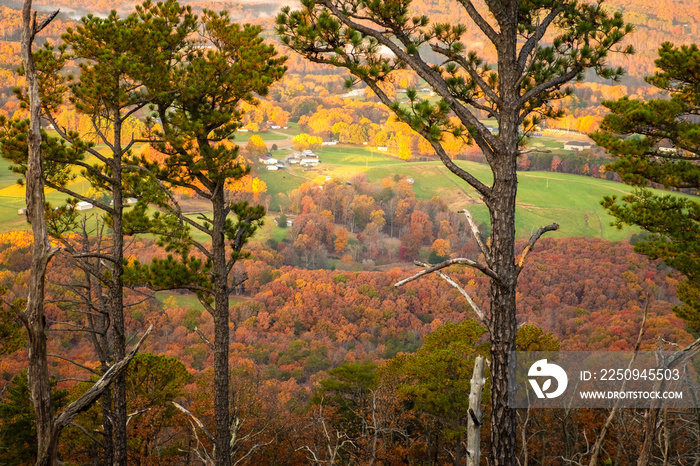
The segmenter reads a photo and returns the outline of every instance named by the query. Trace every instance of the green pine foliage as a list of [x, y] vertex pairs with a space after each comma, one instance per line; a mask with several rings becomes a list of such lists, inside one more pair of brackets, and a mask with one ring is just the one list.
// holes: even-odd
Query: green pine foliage
[[645, 78], [649, 83], [666, 92], [670, 98], [652, 100], [645, 102], [627, 98], [602, 103], [612, 112], [603, 119], [601, 130], [591, 135], [597, 144], [607, 149], [616, 159], [611, 168], [622, 176], [623, 181], [638, 187], [633, 193], [619, 200], [614, 196], [606, 197], [601, 203], [615, 218], [614, 224], [620, 229], [625, 225], [636, 225], [653, 234], [648, 239], [635, 243], [635, 250], [653, 259], [660, 259], [685, 275], [686, 279], [677, 286], [678, 297], [684, 303], [673, 311], [687, 321], [690, 331], [700, 333], [700, 202], [692, 198], [653, 194], [646, 186], [662, 186], [668, 189], [681, 189], [696, 196], [700, 189], [700, 125], [697, 116], [700, 111], [700, 51], [696, 45], [676, 47], [670, 43], [664, 43], [659, 50], [659, 57], [655, 63], [659, 70], [652, 76]]
[[[30, 396], [30, 392], [28, 383], [27, 372], [23, 371], [12, 379], [5, 388], [3, 396], [0, 400], [0, 464], [11, 466], [11, 465], [32, 464], [36, 459], [37, 445], [36, 419]], [[52, 401], [53, 409], [57, 410], [66, 404], [68, 394], [67, 390], [55, 390], [56, 381], [52, 381]]]

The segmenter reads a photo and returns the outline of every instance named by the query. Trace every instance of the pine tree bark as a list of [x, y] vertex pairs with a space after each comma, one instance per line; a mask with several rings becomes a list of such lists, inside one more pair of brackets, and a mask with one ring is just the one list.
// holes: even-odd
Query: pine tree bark
[[228, 273], [227, 269], [225, 235], [224, 229], [226, 218], [224, 188], [223, 183], [217, 183], [212, 194], [213, 220], [212, 231], [213, 276], [215, 312], [214, 319], [214, 369], [215, 387], [214, 400], [216, 429], [215, 434], [215, 462], [217, 466], [227, 466], [231, 464], [230, 455], [229, 392], [229, 372], [228, 357], [230, 336], [229, 329]]
[[[126, 346], [123, 297], [123, 275], [124, 271], [123, 258], [123, 244], [124, 240], [123, 225], [122, 160], [123, 153], [121, 143], [122, 131], [122, 119], [119, 108], [113, 110], [114, 116], [114, 145], [113, 156], [110, 160], [112, 171], [112, 188], [113, 203], [112, 224], [112, 256], [114, 260], [112, 282], [110, 286], [111, 320], [113, 328], [114, 361], [122, 360], [126, 354]], [[126, 386], [125, 375], [121, 374], [116, 378], [114, 386], [114, 408], [113, 412], [114, 420], [113, 430], [114, 448], [114, 458], [117, 465], [126, 466], [128, 461], [127, 452], [127, 424]]]

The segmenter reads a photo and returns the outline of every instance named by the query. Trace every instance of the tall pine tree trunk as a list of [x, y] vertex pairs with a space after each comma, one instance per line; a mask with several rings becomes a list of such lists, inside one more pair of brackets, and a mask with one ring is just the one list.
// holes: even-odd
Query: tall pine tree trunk
[[214, 322], [215, 329], [214, 350], [214, 372], [215, 386], [214, 401], [216, 430], [215, 435], [215, 462], [217, 466], [227, 466], [231, 465], [229, 448], [230, 438], [229, 411], [229, 368], [228, 363], [229, 339], [229, 308], [225, 237], [224, 228], [226, 219], [224, 189], [223, 183], [219, 183], [212, 191], [213, 222], [212, 229], [213, 277], [215, 309]]
[[[509, 192], [515, 192], [515, 184], [496, 181], [494, 188], [495, 196], [490, 207], [492, 214], [492, 269], [500, 276], [501, 281], [492, 280], [490, 288], [491, 300], [490, 310], [491, 314], [490, 330], [491, 364], [490, 372], [492, 377], [491, 394], [492, 398], [491, 433], [491, 460], [494, 465], [510, 465], [515, 464], [516, 419], [515, 410], [508, 407], [508, 361], [511, 352], [515, 350], [516, 314], [515, 290], [517, 282], [513, 241], [515, 236], [514, 221], [515, 199]], [[501, 174], [497, 169], [494, 174], [498, 178]]]
[[517, 169], [520, 89], [517, 80], [519, 76], [516, 49], [518, 2], [510, 2], [504, 14], [514, 16], [502, 27], [501, 42], [498, 46], [499, 86], [503, 105], [498, 119], [501, 147], [495, 151], [490, 164], [494, 179], [490, 198], [487, 202], [492, 226], [490, 268], [496, 272], [501, 280], [490, 280], [490, 305], [491, 319], [489, 326], [491, 345], [492, 406], [491, 427], [491, 463], [497, 466], [516, 465], [516, 411], [508, 406], [508, 364], [510, 353], [514, 351], [517, 326], [516, 317], [516, 291], [518, 272], [515, 256], [515, 213], [517, 189]]
[[[110, 162], [112, 166], [112, 193], [113, 197], [112, 232], [113, 247], [112, 256], [114, 260], [112, 282], [110, 286], [111, 302], [111, 319], [113, 327], [114, 351], [114, 361], [122, 360], [126, 354], [126, 345], [123, 296], [123, 224], [122, 220], [123, 208], [122, 177], [122, 151], [121, 140], [122, 124], [120, 112], [118, 108], [113, 111], [114, 119], [114, 145], [113, 156]], [[115, 463], [121, 466], [127, 466], [127, 431], [126, 424], [127, 420], [126, 389], [125, 374], [120, 374], [116, 379], [114, 385], [114, 437]]]

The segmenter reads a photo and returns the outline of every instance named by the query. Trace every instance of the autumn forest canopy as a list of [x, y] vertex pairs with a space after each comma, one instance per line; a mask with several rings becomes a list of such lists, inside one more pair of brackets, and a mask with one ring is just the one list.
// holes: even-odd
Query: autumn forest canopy
[[[0, 363], [0, 465], [138, 464], [549, 465], [699, 464], [700, 455], [700, 303], [700, 4], [693, 0], [580, 0], [313, 0], [129, 1], [0, 1]], [[692, 399], [684, 409], [652, 404], [638, 408], [514, 409], [509, 404], [512, 351], [655, 351], [667, 351], [659, 366], [680, 368]]]

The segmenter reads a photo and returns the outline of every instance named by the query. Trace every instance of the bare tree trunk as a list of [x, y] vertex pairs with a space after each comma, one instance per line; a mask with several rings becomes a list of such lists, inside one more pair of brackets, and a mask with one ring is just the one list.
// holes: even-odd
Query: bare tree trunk
[[[643, 427], [644, 439], [637, 462], [637, 466], [644, 466], [648, 465], [651, 457], [651, 450], [653, 445], [654, 435], [656, 431], [656, 425], [658, 417], [659, 407], [655, 406], [646, 410], [644, 418]], [[654, 400], [654, 405], [658, 404]]]
[[[643, 432], [644, 438], [641, 450], [637, 462], [637, 466], [645, 466], [650, 463], [653, 444], [655, 437], [661, 400], [657, 398], [652, 401], [652, 406], [646, 411], [643, 424]], [[700, 337], [691, 344], [682, 349], [678, 350], [663, 360], [662, 365], [665, 369], [671, 369], [685, 363], [687, 359], [700, 349]], [[657, 378], [652, 391], [661, 391], [665, 382]]]
[[44, 291], [46, 271], [49, 261], [58, 250], [50, 245], [47, 229], [44, 207], [45, 202], [43, 173], [41, 157], [41, 105], [38, 88], [37, 69], [32, 54], [32, 42], [37, 31], [36, 14], [32, 15], [31, 0], [25, 0], [22, 12], [23, 27], [21, 39], [21, 53], [26, 75], [30, 108], [30, 124], [27, 141], [28, 145], [28, 161], [26, 175], [26, 193], [27, 215], [32, 227], [33, 241], [27, 307], [20, 316], [28, 333], [28, 373], [30, 392], [35, 412], [38, 444], [37, 465], [45, 465], [54, 464], [56, 460], [56, 444], [54, 440], [53, 421], [47, 359], [44, 308]]
[[[588, 466], [597, 466], [597, 463], [604, 439], [616, 415], [620, 404], [620, 400], [617, 400], [597, 438], [593, 447], [591, 459]], [[643, 317], [634, 350], [634, 355], [630, 360], [627, 367], [628, 371], [632, 367], [636, 358], [636, 352], [639, 351], [644, 333], [649, 304], [649, 298], [647, 298]], [[624, 380], [620, 390], [623, 392], [628, 380]]]
[[529, 423], [530, 415], [530, 406], [526, 410], [526, 415], [521, 427], [521, 447], [523, 458], [521, 466], [529, 466], [529, 452], [528, 445], [527, 428]]
[[51, 401], [47, 359], [44, 308], [44, 290], [46, 271], [49, 261], [58, 250], [50, 245], [44, 208], [45, 203], [44, 184], [41, 155], [41, 131], [40, 127], [41, 109], [38, 87], [37, 69], [32, 54], [33, 38], [57, 15], [58, 11], [37, 26], [36, 14], [32, 14], [31, 0], [25, 0], [22, 11], [23, 27], [21, 42], [21, 52], [27, 81], [30, 110], [30, 125], [28, 133], [28, 159], [26, 175], [26, 199], [28, 215], [32, 228], [33, 239], [29, 289], [26, 309], [20, 313], [20, 317], [28, 332], [29, 359], [28, 370], [30, 393], [35, 412], [37, 429], [37, 466], [48, 466], [58, 464], [57, 451], [59, 435], [63, 428], [71, 423], [77, 414], [87, 409], [102, 395], [114, 378], [123, 372], [152, 328], [148, 329], [131, 353], [117, 362], [84, 394], [77, 400], [69, 405], [64, 412], [54, 418]]
[[469, 414], [467, 428], [467, 466], [479, 466], [481, 454], [480, 448], [482, 419], [481, 404], [482, 394], [485, 382], [484, 371], [484, 358], [478, 355], [475, 361], [473, 373], [470, 383], [469, 408]]
[[[492, 358], [490, 371], [492, 378], [491, 393], [492, 397], [491, 460], [496, 466], [514, 465], [516, 461], [516, 423], [515, 410], [508, 406], [508, 363], [511, 352], [515, 350], [516, 323], [516, 289], [518, 273], [515, 257], [515, 201], [517, 189], [516, 156], [499, 158], [492, 166], [494, 176], [493, 195], [488, 205], [492, 221], [491, 252], [489, 266], [501, 278], [491, 281], [490, 291], [491, 297], [490, 311], [491, 317], [489, 325]], [[508, 145], [517, 154], [517, 130], [509, 131], [505, 121], [502, 121], [503, 134], [513, 134], [513, 140]], [[507, 122], [511, 125], [517, 125], [514, 114], [513, 121]]]
[[[75, 294], [82, 297], [85, 303], [87, 327], [91, 330], [88, 334], [88, 338], [92, 343], [96, 354], [100, 362], [99, 373], [104, 374], [108, 370], [110, 362], [114, 360], [112, 348], [108, 336], [110, 325], [108, 301], [103, 289], [97, 278], [97, 274], [104, 273], [104, 269], [99, 264], [99, 259], [92, 259], [87, 257], [76, 260], [76, 264], [82, 271], [85, 282], [83, 286], [70, 286], [71, 291]], [[109, 387], [101, 396], [103, 464], [112, 465], [114, 460], [112, 391]], [[81, 221], [81, 237], [80, 250], [71, 252], [78, 254], [88, 255], [91, 251], [91, 243], [88, 228], [88, 216]], [[102, 233], [104, 226], [98, 221], [95, 237], [94, 250], [100, 252], [103, 238]], [[70, 248], [70, 243], [65, 244]]]
[[667, 466], [669, 463], [669, 456], [670, 442], [668, 424], [668, 408], [663, 408], [663, 441], [662, 448], [663, 462], [663, 466]]

